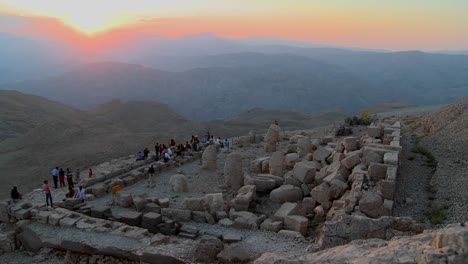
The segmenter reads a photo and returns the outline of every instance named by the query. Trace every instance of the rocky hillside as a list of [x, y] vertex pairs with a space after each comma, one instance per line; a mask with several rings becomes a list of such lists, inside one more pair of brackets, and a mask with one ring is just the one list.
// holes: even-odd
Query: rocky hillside
[[[0, 173], [3, 184], [0, 190], [4, 198], [13, 184], [21, 185], [21, 191], [26, 191], [38, 185], [44, 178], [49, 177], [50, 171], [54, 166], [86, 169], [89, 166], [107, 161], [114, 158], [126, 156], [148, 147], [152, 150], [156, 142], [167, 142], [172, 138], [180, 141], [189, 139], [192, 134], [202, 135], [208, 131], [223, 137], [247, 134], [251, 130], [262, 129], [273, 120], [277, 119], [297, 128], [308, 128], [324, 124], [326, 120], [334, 121], [342, 120], [342, 114], [315, 115], [313, 121], [309, 115], [302, 116], [293, 112], [283, 115], [277, 115], [275, 111], [267, 112], [253, 120], [246, 118], [237, 118], [232, 120], [203, 122], [195, 121], [182, 116], [164, 104], [152, 101], [129, 102], [113, 101], [87, 111], [80, 111], [56, 102], [39, 97], [12, 91], [0, 91], [0, 169]], [[291, 122], [287, 117], [291, 115]]]

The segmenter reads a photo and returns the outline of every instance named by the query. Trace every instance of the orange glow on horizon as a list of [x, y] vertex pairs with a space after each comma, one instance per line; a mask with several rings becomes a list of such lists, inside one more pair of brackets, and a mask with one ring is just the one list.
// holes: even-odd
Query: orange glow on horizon
[[35, 21], [13, 33], [24, 34], [36, 34], [50, 36], [78, 46], [87, 51], [92, 52], [113, 44], [124, 42], [135, 36], [143, 34], [173, 37], [208, 32], [224, 37], [275, 36], [281, 38], [298, 40], [338, 46], [349, 46], [400, 50], [405, 49], [468, 49], [468, 16], [464, 15], [464, 7], [468, 7], [468, 2], [460, 0], [453, 0], [450, 5], [430, 0], [424, 5], [401, 0], [397, 0], [387, 3], [368, 0], [352, 1], [326, 1], [288, 0], [283, 1], [249, 0], [226, 1], [222, 0], [184, 0], [178, 1], [160, 0], [156, 1], [152, 0], [127, 1], [123, 0], [102, 1], [81, 0], [79, 5], [60, 0], [16, 0], [12, 3], [5, 4], [0, 0], [0, 14], [23, 15]]

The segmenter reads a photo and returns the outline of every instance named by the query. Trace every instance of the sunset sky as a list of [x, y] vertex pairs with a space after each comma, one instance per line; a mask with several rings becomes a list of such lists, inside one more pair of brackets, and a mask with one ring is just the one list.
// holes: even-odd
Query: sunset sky
[[[126, 0], [82, 0], [78, 1], [56, 0], [0, 0], [0, 32], [47, 35], [72, 42], [79, 38], [90, 40], [113, 41], [116, 35], [120, 37], [141, 34], [153, 34], [174, 37], [205, 32], [211, 32], [223, 37], [271, 36], [334, 45], [401, 50], [408, 49], [434, 50], [451, 49], [468, 49], [468, 0], [394, 0], [390, 1], [374, 0], [235, 0], [228, 1], [222, 0]], [[11, 17], [23, 18], [17, 20]]]

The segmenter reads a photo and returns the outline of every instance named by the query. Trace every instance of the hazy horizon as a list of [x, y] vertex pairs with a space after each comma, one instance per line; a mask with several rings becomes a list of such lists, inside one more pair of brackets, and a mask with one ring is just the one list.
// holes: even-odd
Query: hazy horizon
[[366, 0], [358, 1], [263, 1], [192, 1], [139, 1], [135, 3], [121, 0], [109, 2], [101, 1], [81, 1], [79, 6], [53, 0], [36, 1], [24, 0], [0, 1], [0, 33], [55, 39], [86, 50], [115, 45], [143, 35], [163, 36], [173, 38], [209, 32], [224, 38], [237, 39], [253, 37], [272, 37], [287, 40], [326, 46], [359, 48], [396, 51], [405, 50], [440, 51], [456, 51], [468, 49], [468, 19], [464, 11], [468, 10], [468, 2], [459, 0], [443, 1], [426, 1], [422, 3], [402, 1], [380, 2]]

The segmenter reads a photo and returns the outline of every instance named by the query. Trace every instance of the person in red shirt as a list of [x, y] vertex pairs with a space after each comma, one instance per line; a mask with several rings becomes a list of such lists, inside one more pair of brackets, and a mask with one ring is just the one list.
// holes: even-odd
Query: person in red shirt
[[49, 187], [48, 182], [47, 180], [44, 180], [43, 189], [46, 196], [46, 202], [48, 207], [49, 205], [49, 200], [50, 202], [50, 206], [53, 207], [53, 204], [51, 192]]
[[89, 178], [92, 178], [93, 174], [93, 172], [91, 168], [89, 168]]

